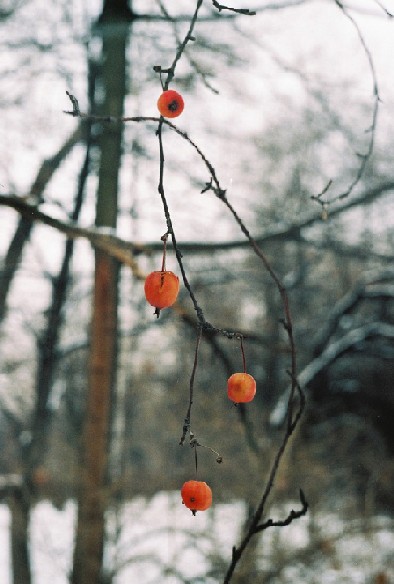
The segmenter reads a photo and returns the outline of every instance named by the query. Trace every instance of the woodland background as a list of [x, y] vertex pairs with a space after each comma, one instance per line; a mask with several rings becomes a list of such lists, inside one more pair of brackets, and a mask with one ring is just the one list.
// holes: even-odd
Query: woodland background
[[[13, 584], [44, 584], [36, 554], [39, 523], [33, 513], [44, 504], [47, 522], [55, 524], [54, 509], [68, 509], [80, 495], [86, 447], [107, 441], [97, 489], [84, 487], [88, 505], [101, 509], [103, 555], [95, 580], [86, 575], [77, 551], [72, 553], [72, 525], [60, 527], [45, 562], [53, 562], [52, 583], [120, 583], [125, 575], [147, 582], [222, 582], [232, 551], [256, 506], [283, 433], [289, 386], [289, 353], [279, 292], [232, 217], [207, 185], [209, 174], [200, 156], [184, 138], [164, 127], [166, 195], [188, 279], [207, 320], [219, 328], [243, 333], [248, 371], [257, 379], [257, 398], [245, 408], [234, 408], [226, 398], [226, 378], [242, 366], [239, 343], [216, 334], [203, 336], [196, 375], [193, 423], [200, 441], [221, 453], [221, 466], [209, 450], [199, 450], [199, 477], [212, 485], [215, 508], [193, 519], [180, 503], [179, 488], [194, 475], [194, 455], [187, 444], [179, 447], [195, 350], [196, 317], [187, 291], [183, 287], [177, 305], [156, 319], [143, 294], [143, 275], [161, 266], [162, 236], [167, 228], [158, 191], [159, 157], [156, 122], [104, 123], [84, 121], [63, 112], [73, 109], [65, 91], [77, 97], [81, 111], [99, 115], [154, 116], [161, 85], [153, 66], [169, 67], [199, 2], [123, 1], [96, 2], [21, 0], [0, 3], [1, 46], [0, 243], [0, 484], [1, 506], [9, 519], [10, 556], [0, 568], [6, 578], [11, 563]], [[390, 1], [273, 1], [234, 2], [234, 8], [257, 10], [255, 15], [240, 14], [203, 2], [192, 36], [179, 61], [171, 87], [183, 93], [186, 107], [176, 124], [198, 146], [214, 168], [231, 201], [288, 290], [298, 361], [298, 380], [306, 395], [306, 411], [283, 457], [266, 516], [285, 517], [303, 489], [309, 505], [308, 515], [292, 526], [268, 530], [254, 540], [233, 576], [233, 582], [392, 582], [393, 481], [394, 277], [393, 71], [394, 37]], [[86, 416], [94, 337], [108, 359], [105, 373], [108, 405], [101, 438], [92, 433]], [[101, 272], [108, 277], [108, 294], [93, 329], [92, 299]], [[124, 532], [144, 524], [129, 547]], [[76, 541], [84, 541], [85, 519], [79, 517]], [[179, 271], [169, 242], [168, 269]], [[153, 540], [153, 547], [139, 553], [138, 545]], [[220, 545], [224, 532], [235, 538]], [[162, 526], [161, 504], [169, 523]], [[140, 513], [152, 509], [143, 522]], [[65, 545], [60, 532], [68, 531]]]

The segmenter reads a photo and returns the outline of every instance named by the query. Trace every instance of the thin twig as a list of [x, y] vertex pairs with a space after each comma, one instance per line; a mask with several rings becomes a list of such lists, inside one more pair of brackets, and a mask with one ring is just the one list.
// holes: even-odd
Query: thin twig
[[154, 71], [161, 74], [166, 73], [167, 77], [163, 85], [163, 90], [167, 90], [170, 84], [174, 77], [177, 64], [185, 50], [186, 46], [189, 42], [194, 40], [193, 34], [193, 30], [198, 18], [198, 13], [202, 5], [203, 0], [197, 0], [197, 3], [195, 11], [190, 21], [189, 28], [183, 40], [179, 45], [173, 62], [169, 68], [164, 69], [160, 66], [154, 66]]
[[[185, 57], [188, 61], [191, 67], [201, 79], [205, 86], [211, 91], [218, 96], [219, 92], [209, 81], [207, 74], [203, 72], [196, 61], [186, 52], [186, 43], [184, 47], [183, 53]], [[174, 32], [176, 41], [179, 47], [181, 46], [183, 41], [181, 41], [178, 35], [177, 30], [177, 22], [176, 18], [171, 17], [166, 7], [161, 0], [157, 0], [162, 13], [167, 20], [173, 23]], [[190, 28], [185, 38], [186, 42], [194, 41], [195, 37], [190, 34]], [[154, 70], [160, 73], [163, 71], [161, 67], [155, 66]]]
[[292, 404], [297, 384], [297, 371], [296, 350], [293, 332], [293, 327], [289, 301], [286, 289], [285, 287], [273, 269], [270, 263], [265, 255], [259, 247], [256, 242], [228, 199], [223, 191], [215, 193], [218, 197], [226, 206], [231, 213], [249, 242], [256, 255], [260, 258], [266, 270], [274, 282], [279, 292], [282, 302], [284, 313], [284, 319], [282, 319], [282, 324], [287, 334], [290, 348], [291, 358], [291, 371], [292, 383], [291, 392], [289, 398], [288, 425], [289, 430], [293, 422], [292, 417]]
[[296, 511], [292, 509], [287, 517], [283, 520], [279, 520], [275, 521], [271, 519], [269, 519], [255, 528], [255, 533], [257, 533], [267, 529], [270, 527], [283, 527], [288, 525], [294, 521], [294, 520], [306, 515], [309, 506], [307, 502], [304, 494], [301, 488], [299, 492], [300, 501], [302, 506], [300, 510]]
[[[238, 547], [233, 546], [232, 553], [232, 557], [228, 568], [224, 578], [223, 584], [229, 584], [231, 580], [236, 567], [249, 543], [252, 538], [261, 530], [261, 526], [260, 522], [263, 515], [268, 498], [272, 490], [282, 457], [285, 451], [289, 440], [302, 414], [305, 404], [305, 400], [301, 399], [299, 407], [294, 422], [291, 427], [287, 427], [281, 443], [279, 447], [271, 467], [268, 479], [258, 506], [249, 524], [247, 531]], [[298, 386], [299, 392], [303, 396], [302, 389]], [[307, 505], [305, 500], [305, 505]]]
[[162, 134], [162, 129], [164, 121], [162, 117], [159, 121], [159, 125], [157, 130], [157, 134], [159, 142], [159, 181], [158, 190], [162, 201], [168, 232], [171, 236], [176, 257], [181, 273], [184, 284], [188, 291], [198, 318], [199, 323], [204, 326], [210, 325], [206, 321], [202, 310], [197, 301], [186, 274], [182, 259], [182, 254], [178, 246], [175, 234], [173, 227], [168, 205], [165, 194], [164, 185], [164, 167], [165, 161]]
[[251, 16], [256, 15], [256, 11], [248, 10], [250, 9], [245, 9], [235, 8], [220, 4], [215, 0], [211, 0], [214, 7], [218, 9], [219, 12], [223, 11], [221, 10], [226, 10], [239, 14], [247, 15]]
[[317, 195], [312, 196], [311, 199], [316, 201], [322, 205], [322, 212], [325, 217], [327, 214], [328, 205], [345, 198], [349, 196], [360, 182], [365, 172], [368, 163], [373, 153], [377, 123], [380, 102], [380, 98], [376, 72], [374, 62], [371, 53], [357, 22], [340, 0], [334, 0], [335, 3], [352, 25], [356, 32], [368, 62], [372, 79], [373, 103], [371, 122], [370, 127], [366, 130], [370, 135], [366, 151], [365, 153], [357, 155], [361, 162], [353, 179], [344, 191], [329, 201], [321, 196], [330, 190], [331, 182]]
[[194, 383], [198, 362], [198, 355], [202, 334], [202, 329], [199, 325], [196, 343], [194, 359], [192, 371], [190, 378], [189, 387], [189, 403], [183, 426], [182, 435], [179, 444], [183, 445], [185, 441], [187, 433], [190, 433], [191, 415], [191, 411], [193, 402], [194, 390]]
[[390, 18], [394, 17], [394, 13], [390, 12], [389, 11], [380, 1], [381, 0], [374, 0], [375, 4]]

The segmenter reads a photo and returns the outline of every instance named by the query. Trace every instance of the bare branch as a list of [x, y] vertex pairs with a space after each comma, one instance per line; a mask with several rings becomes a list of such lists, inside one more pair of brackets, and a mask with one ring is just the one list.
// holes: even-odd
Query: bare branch
[[[305, 406], [305, 401], [303, 398], [303, 393], [300, 386], [297, 384], [298, 389], [302, 398], [300, 402], [298, 410], [292, 426], [287, 425], [286, 430], [271, 467], [268, 479], [265, 486], [260, 502], [251, 520], [247, 531], [238, 547], [233, 547], [231, 560], [223, 582], [223, 584], [228, 584], [231, 580], [236, 567], [249, 543], [252, 538], [261, 530], [261, 526], [260, 522], [263, 515], [268, 498], [273, 488], [274, 484], [281, 460], [285, 451], [289, 440], [301, 416]], [[306, 514], [307, 506], [303, 493], [301, 496], [302, 491], [300, 491], [300, 496]], [[289, 416], [290, 411], [288, 406], [286, 415]]]
[[180, 44], [177, 50], [175, 57], [171, 66], [167, 69], [163, 69], [159, 66], [154, 67], [155, 72], [167, 74], [167, 78], [163, 85], [163, 89], [167, 90], [175, 74], [175, 71], [177, 64], [181, 57], [186, 47], [189, 42], [194, 40], [193, 33], [194, 27], [197, 21], [199, 11], [202, 5], [203, 0], [197, 0], [196, 8], [194, 13], [190, 21], [189, 28], [183, 40]]
[[309, 506], [305, 498], [304, 492], [300, 489], [299, 495], [302, 508], [297, 511], [291, 510], [288, 516], [283, 520], [276, 520], [269, 519], [256, 527], [255, 532], [257, 533], [261, 531], [265, 530], [270, 527], [283, 527], [291, 524], [294, 520], [299, 518], [303, 516], [307, 513]]
[[367, 59], [372, 79], [373, 106], [370, 126], [366, 130], [370, 135], [367, 147], [366, 152], [358, 155], [358, 157], [361, 161], [355, 176], [346, 189], [341, 193], [331, 200], [322, 198], [330, 189], [330, 185], [326, 186], [320, 193], [311, 197], [311, 199], [317, 201], [322, 207], [323, 213], [327, 213], [327, 206], [337, 201], [348, 197], [353, 191], [356, 186], [360, 183], [373, 152], [379, 110], [380, 98], [376, 72], [374, 62], [369, 48], [365, 40], [361, 30], [357, 22], [340, 0], [334, 0], [335, 3], [352, 25], [356, 32], [363, 50]]
[[195, 351], [193, 366], [192, 371], [190, 378], [189, 389], [189, 403], [183, 426], [182, 435], [179, 444], [183, 445], [185, 441], [187, 433], [191, 433], [191, 411], [193, 402], [194, 388], [194, 383], [198, 362], [198, 358], [199, 346], [201, 341], [202, 331], [201, 327], [199, 327], [197, 337]]
[[145, 248], [137, 244], [130, 244], [111, 234], [101, 231], [97, 228], [84, 228], [70, 222], [65, 222], [40, 211], [36, 206], [28, 203], [19, 197], [0, 195], [0, 205], [7, 206], [14, 209], [24, 217], [30, 221], [38, 221], [56, 229], [70, 238], [84, 238], [88, 240], [94, 248], [102, 250], [122, 263], [130, 267], [135, 275], [141, 274], [139, 268], [133, 254], [138, 255]]
[[[163, 243], [157, 242], [148, 242], [140, 244], [125, 240], [109, 233], [105, 234], [94, 228], [84, 228], [69, 222], [56, 219], [41, 211], [36, 204], [29, 203], [27, 198], [0, 194], [0, 205], [12, 208], [31, 221], [38, 221], [57, 229], [69, 237], [79, 237], [88, 239], [93, 246], [98, 236], [104, 241], [105, 237], [112, 242], [107, 247], [107, 253], [115, 247], [119, 248], [117, 258], [121, 261], [121, 254], [126, 252], [136, 256], [143, 253], [161, 252]], [[258, 246], [274, 241], [284, 241], [288, 240], [299, 241], [309, 245], [324, 247], [324, 243], [318, 244], [311, 239], [307, 239], [302, 235], [302, 231], [321, 221], [320, 213], [313, 213], [298, 223], [290, 225], [279, 225], [268, 230], [263, 234], [254, 238]], [[394, 189], [394, 182], [389, 181], [362, 192], [359, 196], [345, 201], [333, 207], [330, 212], [331, 219], [355, 207], [370, 204], [379, 197]], [[211, 242], [182, 242], [182, 249], [190, 254], [209, 253], [216, 251], [230, 251], [236, 249], [245, 249], [250, 247], [249, 242], [243, 239], [238, 240]], [[338, 243], [328, 242], [329, 249], [338, 249], [340, 254], [353, 255], [363, 258], [362, 250], [356, 246], [342, 245]], [[376, 254], [374, 255], [384, 261], [389, 261], [393, 257]], [[368, 257], [373, 253], [368, 250]]]
[[390, 12], [389, 11], [385, 6], [383, 6], [382, 2], [379, 0], [374, 0], [375, 4], [390, 18], [394, 17], [394, 13]]

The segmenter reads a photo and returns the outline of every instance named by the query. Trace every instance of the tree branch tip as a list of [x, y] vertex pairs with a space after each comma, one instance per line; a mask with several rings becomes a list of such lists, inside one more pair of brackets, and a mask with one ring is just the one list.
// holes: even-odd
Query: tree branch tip
[[234, 8], [224, 5], [219, 4], [216, 0], [212, 0], [212, 3], [215, 8], [219, 11], [219, 13], [223, 10], [228, 10], [239, 14], [248, 15], [253, 16], [251, 15], [256, 15], [256, 11], [253, 11], [249, 9], [245, 9], [239, 8], [241, 9]]
[[66, 89], [66, 94], [70, 100], [72, 104], [73, 108], [73, 111], [71, 112], [64, 112], [73, 115], [73, 117], [80, 117], [81, 114], [78, 101], [76, 97], [68, 91]]
[[200, 194], [203, 194], [209, 190], [213, 189], [212, 188], [212, 178], [210, 181], [206, 183], [204, 188], [202, 189]]
[[79, 115], [73, 111], [62, 110], [64, 114], [71, 115], [73, 117], [79, 117]]
[[159, 65], [154, 65], [153, 68], [154, 72], [159, 73], [167, 73], [171, 70], [167, 68], [165, 69], [164, 69]]
[[309, 506], [307, 501], [305, 497], [305, 495], [302, 489], [299, 489], [299, 495], [300, 501], [303, 506], [304, 507], [308, 508]]

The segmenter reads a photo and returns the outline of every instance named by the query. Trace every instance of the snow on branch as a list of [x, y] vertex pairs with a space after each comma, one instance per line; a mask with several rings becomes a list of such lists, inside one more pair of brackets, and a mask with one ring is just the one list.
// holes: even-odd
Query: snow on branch
[[83, 228], [70, 221], [66, 222], [51, 216], [39, 210], [37, 206], [30, 204], [20, 197], [0, 195], [0, 206], [6, 206], [15, 210], [27, 219], [40, 222], [53, 228], [64, 234], [69, 238], [83, 238], [89, 241], [94, 248], [102, 250], [122, 263], [130, 267], [136, 277], [145, 277], [140, 272], [135, 256], [144, 251], [144, 246], [127, 242], [116, 236], [111, 232], [106, 229], [102, 230], [96, 227]]
[[337, 302], [332, 310], [327, 317], [314, 342], [314, 356], [316, 357], [321, 354], [324, 349], [327, 345], [339, 322], [341, 317], [353, 310], [358, 303], [365, 298], [370, 297], [383, 297], [391, 293], [392, 287], [388, 289], [386, 288], [370, 289], [371, 286], [394, 280], [394, 268], [389, 268], [383, 271], [379, 270], [368, 273], [357, 283], [355, 287], [346, 294]]
[[[352, 330], [338, 340], [329, 344], [325, 350], [316, 358], [309, 363], [299, 374], [298, 379], [299, 383], [305, 388], [315, 379], [318, 374], [342, 356], [350, 351], [355, 350], [362, 343], [373, 338], [384, 338], [390, 342], [394, 342], [394, 326], [386, 323], [377, 321], [378, 322], [372, 322]], [[286, 416], [287, 410], [288, 394], [286, 391], [280, 398], [270, 417], [271, 424], [275, 426], [282, 424]]]

